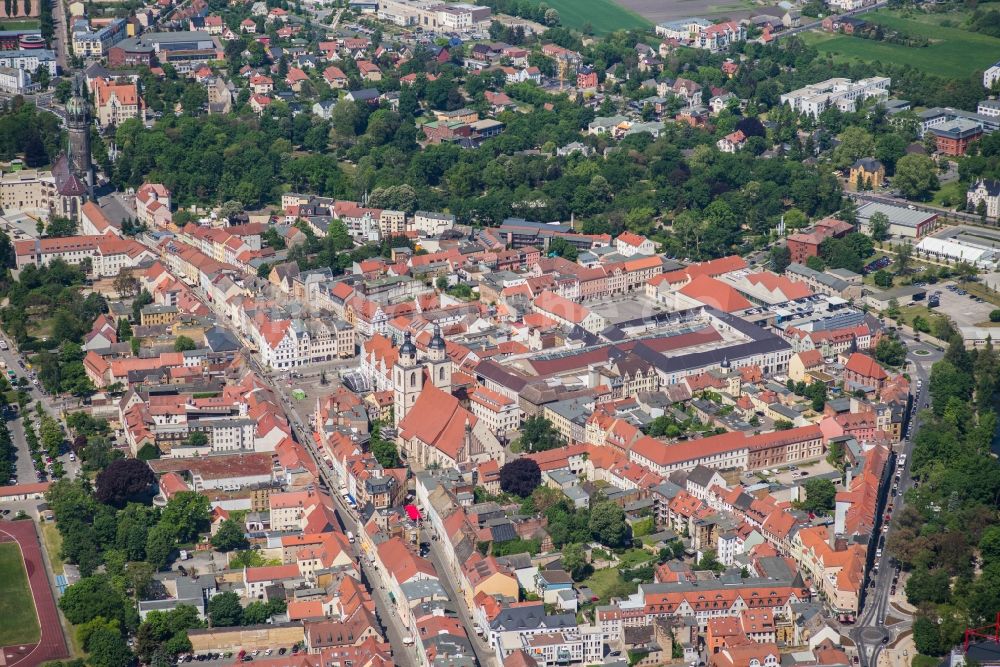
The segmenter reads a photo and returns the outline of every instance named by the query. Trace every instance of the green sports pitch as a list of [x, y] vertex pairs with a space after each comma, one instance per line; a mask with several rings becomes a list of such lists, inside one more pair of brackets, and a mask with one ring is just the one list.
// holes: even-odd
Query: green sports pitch
[[0, 647], [35, 643], [39, 641], [40, 633], [37, 617], [24, 563], [19, 546], [13, 542], [0, 543]]

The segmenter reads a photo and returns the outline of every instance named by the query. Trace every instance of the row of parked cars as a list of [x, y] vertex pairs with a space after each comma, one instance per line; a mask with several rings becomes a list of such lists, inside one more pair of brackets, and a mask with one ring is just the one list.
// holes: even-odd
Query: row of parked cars
[[[276, 649], [269, 648], [264, 650], [256, 649], [251, 651], [241, 650], [236, 656], [236, 661], [248, 662], [253, 661], [255, 656], [269, 657], [273, 654], [284, 655], [287, 653], [296, 654], [300, 651], [298, 644], [289, 648], [283, 647]], [[230, 652], [218, 653], [220, 652], [208, 652], [210, 653], [190, 654], [178, 657], [178, 664], [185, 663], [189, 663], [194, 661], [201, 662], [209, 662], [221, 660], [228, 660], [232, 659], [234, 654]]]

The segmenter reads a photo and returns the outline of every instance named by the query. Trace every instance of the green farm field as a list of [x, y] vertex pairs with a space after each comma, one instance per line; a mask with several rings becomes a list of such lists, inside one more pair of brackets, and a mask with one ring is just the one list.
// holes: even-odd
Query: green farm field
[[12, 542], [0, 543], [0, 647], [5, 646], [36, 643], [39, 639], [40, 630], [25, 568], [18, 545]]
[[1000, 39], [968, 31], [961, 28], [941, 26], [939, 22], [950, 19], [957, 25], [959, 21], [952, 15], [915, 15], [906, 18], [897, 12], [882, 11], [862, 16], [866, 20], [912, 35], [925, 37], [932, 41], [929, 46], [920, 48], [874, 41], [846, 35], [836, 35], [815, 31], [803, 34], [804, 39], [823, 53], [830, 53], [842, 60], [856, 59], [866, 62], [889, 62], [913, 66], [929, 73], [948, 78], [965, 78], [976, 70], [983, 70], [1000, 59]]
[[652, 23], [638, 14], [624, 7], [613, 0], [545, 0], [547, 5], [555, 9], [559, 12], [562, 25], [572, 29], [580, 29], [589, 22], [595, 34], [602, 35], [619, 29], [648, 29], [652, 27]]

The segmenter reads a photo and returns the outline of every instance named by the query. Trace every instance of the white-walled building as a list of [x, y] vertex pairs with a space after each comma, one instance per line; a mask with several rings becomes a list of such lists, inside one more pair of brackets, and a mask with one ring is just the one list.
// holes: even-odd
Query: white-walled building
[[854, 82], [845, 78], [834, 78], [782, 94], [780, 99], [782, 104], [788, 104], [794, 111], [818, 118], [821, 113], [829, 108], [834, 107], [844, 112], [856, 111], [859, 103], [869, 98], [884, 100], [888, 98], [891, 81], [890, 77], [871, 77]]

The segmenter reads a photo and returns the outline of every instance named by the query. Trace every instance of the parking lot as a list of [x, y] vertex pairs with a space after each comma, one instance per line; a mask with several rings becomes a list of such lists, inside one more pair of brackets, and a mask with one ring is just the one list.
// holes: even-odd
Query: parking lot
[[801, 483], [815, 477], [824, 476], [837, 470], [824, 459], [812, 462], [807, 462], [792, 466], [770, 469], [770, 475], [766, 475], [763, 470], [756, 473], [746, 473], [742, 480], [744, 484], [753, 484], [765, 477], [770, 482], [788, 486]]
[[940, 304], [935, 310], [951, 318], [958, 327], [970, 327], [979, 326], [989, 321], [989, 313], [996, 307], [985, 301], [977, 301], [975, 297], [967, 293], [956, 283], [950, 281], [927, 287], [929, 295], [939, 291]]

